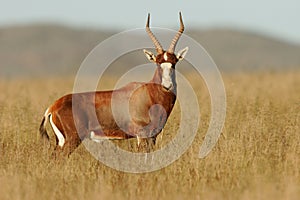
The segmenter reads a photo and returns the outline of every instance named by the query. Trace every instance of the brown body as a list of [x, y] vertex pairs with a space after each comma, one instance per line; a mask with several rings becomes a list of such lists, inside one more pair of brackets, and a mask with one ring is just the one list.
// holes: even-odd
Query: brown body
[[139, 143], [142, 139], [146, 139], [155, 143], [155, 138], [162, 130], [171, 112], [176, 100], [176, 87], [175, 66], [178, 61], [182, 59], [187, 51], [187, 47], [179, 52], [177, 56], [174, 53], [175, 46], [183, 30], [182, 18], [180, 13], [181, 28], [175, 37], [168, 51], [164, 51], [159, 43], [149, 28], [149, 15], [146, 30], [154, 43], [158, 54], [156, 56], [152, 53], [146, 50], [144, 52], [149, 60], [157, 64], [157, 68], [151, 81], [145, 83], [139, 82], [133, 82], [119, 89], [110, 91], [101, 91], [70, 94], [62, 97], [56, 101], [46, 111], [40, 127], [40, 133], [44, 136], [49, 139], [48, 135], [45, 128], [47, 120], [49, 120], [56, 137], [57, 149], [61, 149], [69, 154], [80, 144], [83, 139], [88, 138], [97, 141], [104, 139], [122, 139], [137, 138]]

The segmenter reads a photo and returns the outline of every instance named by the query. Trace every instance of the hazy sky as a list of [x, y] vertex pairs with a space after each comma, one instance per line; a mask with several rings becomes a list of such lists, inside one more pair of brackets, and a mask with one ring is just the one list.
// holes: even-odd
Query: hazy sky
[[36, 22], [43, 23], [50, 22], [78, 26], [101, 28], [112, 28], [121, 30], [144, 27], [147, 13], [151, 12], [152, 25], [158, 27], [174, 28], [178, 26], [178, 12], [182, 10], [186, 28], [209, 28], [222, 27], [243, 29], [265, 34], [280, 38], [300, 44], [300, 0], [294, 0], [205, 0], [153, 0], [149, 1], [141, 0], [109, 0], [105, 1], [101, 0], [82, 1], [70, 0], [53, 0], [49, 1], [39, 0], [0, 0], [0, 25], [10, 25]]

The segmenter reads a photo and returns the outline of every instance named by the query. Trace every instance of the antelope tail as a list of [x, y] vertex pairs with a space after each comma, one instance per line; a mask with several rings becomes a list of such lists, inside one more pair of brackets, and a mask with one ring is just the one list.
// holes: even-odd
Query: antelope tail
[[47, 109], [43, 117], [42, 121], [40, 125], [39, 131], [43, 139], [44, 138], [46, 139], [49, 140], [49, 137], [46, 130], [46, 125], [48, 120], [51, 113], [48, 112], [49, 109]]

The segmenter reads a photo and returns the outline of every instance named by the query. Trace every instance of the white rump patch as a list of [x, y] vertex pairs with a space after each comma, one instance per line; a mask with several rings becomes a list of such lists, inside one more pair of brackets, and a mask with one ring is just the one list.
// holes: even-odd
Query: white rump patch
[[53, 130], [57, 137], [59, 142], [58, 143], [59, 146], [62, 147], [63, 147], [63, 146], [65, 143], [65, 139], [63, 135], [58, 128], [57, 128], [52, 119], [52, 115], [50, 115], [50, 123], [53, 129]]
[[166, 63], [161, 63], [161, 67], [163, 70], [162, 79], [162, 83], [161, 83], [164, 87], [169, 89], [171, 88], [173, 84], [172, 85], [171, 70], [172, 64], [168, 62], [164, 62]]
[[49, 113], [48, 114], [49, 108], [47, 108], [47, 110], [45, 112], [44, 116], [47, 117]]

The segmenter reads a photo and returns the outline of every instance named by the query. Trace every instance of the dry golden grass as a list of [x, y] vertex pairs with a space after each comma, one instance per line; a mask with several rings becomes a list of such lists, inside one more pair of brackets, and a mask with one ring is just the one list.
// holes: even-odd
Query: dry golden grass
[[[67, 159], [52, 160], [49, 156], [51, 152], [42, 141], [38, 134], [38, 128], [43, 114], [47, 106], [51, 104], [53, 100], [72, 90], [73, 80], [69, 79], [0, 80], [0, 199], [181, 199], [185, 198], [198, 199], [299, 199], [300, 193], [300, 72], [277, 73], [231, 74], [224, 75], [227, 96], [227, 115], [224, 130], [217, 144], [211, 153], [204, 159], [197, 159], [199, 147], [207, 130], [210, 116], [209, 97], [203, 83], [196, 87], [201, 109], [201, 121], [197, 136], [188, 151], [178, 160], [171, 165], [161, 170], [144, 174], [131, 174], [120, 172], [105, 166], [93, 158], [82, 145]], [[178, 118], [179, 112], [176, 108], [170, 118], [164, 131], [164, 135], [158, 146], [166, 143], [178, 126]]]

